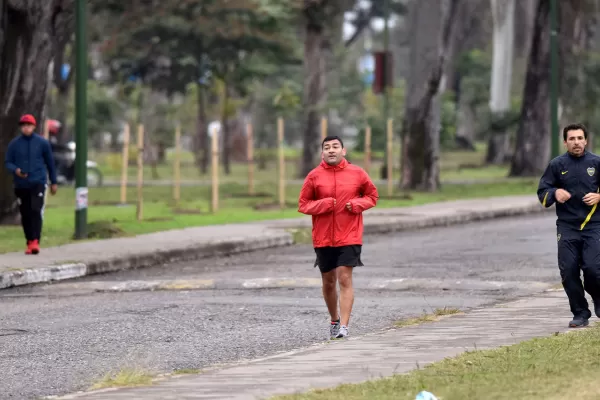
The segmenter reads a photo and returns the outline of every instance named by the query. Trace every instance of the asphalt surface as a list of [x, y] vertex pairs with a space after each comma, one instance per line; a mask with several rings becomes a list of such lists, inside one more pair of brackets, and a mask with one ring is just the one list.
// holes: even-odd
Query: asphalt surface
[[[328, 316], [318, 287], [294, 287], [294, 279], [320, 277], [313, 267], [314, 253], [310, 246], [304, 245], [262, 251], [227, 257], [85, 278], [79, 280], [0, 291], [0, 391], [2, 399], [30, 399], [87, 389], [109, 372], [124, 368], [140, 368], [158, 372], [169, 372], [177, 369], [198, 368], [270, 355], [326, 341], [328, 332]], [[354, 283], [358, 286], [350, 332], [352, 336], [388, 328], [396, 321], [444, 307], [466, 310], [541, 291], [544, 285], [555, 285], [560, 281], [556, 264], [555, 217], [546, 215], [526, 218], [496, 220], [488, 222], [366, 238], [362, 257], [365, 266], [356, 270]], [[233, 281], [265, 278], [287, 279], [287, 288], [256, 289], [121, 291], [106, 290], [109, 286], [131, 282], [209, 280]], [[370, 289], [368, 282], [399, 281], [404, 278], [417, 283], [407, 288]]]

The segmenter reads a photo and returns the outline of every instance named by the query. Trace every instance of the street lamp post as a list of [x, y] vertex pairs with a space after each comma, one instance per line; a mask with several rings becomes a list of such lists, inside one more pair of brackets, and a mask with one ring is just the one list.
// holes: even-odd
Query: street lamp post
[[88, 200], [87, 177], [87, 97], [86, 89], [87, 81], [87, 33], [86, 29], [87, 11], [87, 0], [76, 0], [76, 29], [75, 48], [76, 54], [75, 111], [76, 160], [75, 169], [76, 204], [75, 215], [75, 239], [83, 239], [87, 238], [87, 214]]
[[553, 159], [559, 155], [559, 135], [558, 112], [558, 57], [558, 35], [557, 31], [558, 23], [558, 18], [557, 0], [551, 0], [550, 5], [550, 39], [551, 65], [550, 100], [551, 122], [551, 153]]

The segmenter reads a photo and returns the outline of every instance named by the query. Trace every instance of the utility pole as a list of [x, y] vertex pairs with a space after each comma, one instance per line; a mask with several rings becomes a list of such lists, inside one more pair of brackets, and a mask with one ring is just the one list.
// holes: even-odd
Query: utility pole
[[[384, 139], [386, 136], [386, 128], [389, 116], [389, 92], [390, 82], [388, 82], [389, 70], [388, 72], [389, 60], [389, 25], [389, 0], [384, 0], [384, 53], [382, 69], [383, 81], [383, 123], [382, 125], [384, 128], [382, 132]], [[382, 179], [385, 171], [386, 171], [387, 159], [392, 155], [387, 152], [387, 145], [384, 154], [384, 162], [382, 168]], [[385, 172], [385, 173], [387, 179], [387, 171]]]
[[550, 35], [551, 69], [550, 95], [551, 127], [551, 157], [554, 158], [559, 156], [559, 134], [558, 111], [558, 62], [558, 35], [557, 31], [558, 25], [558, 7], [557, 0], [550, 0]]
[[87, 33], [86, 29], [87, 19], [87, 0], [76, 0], [76, 22], [76, 36], [75, 40], [76, 48], [76, 68], [75, 97], [76, 105], [75, 109], [76, 141], [76, 162], [75, 166], [76, 194], [75, 227], [75, 239], [87, 239], [87, 217], [88, 199], [87, 176], [87, 137], [88, 133], [87, 124], [87, 59]]

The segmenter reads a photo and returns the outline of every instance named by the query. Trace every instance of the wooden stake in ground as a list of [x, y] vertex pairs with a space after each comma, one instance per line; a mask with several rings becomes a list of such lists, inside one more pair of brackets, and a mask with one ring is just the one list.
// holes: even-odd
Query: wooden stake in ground
[[138, 124], [137, 149], [137, 166], [138, 170], [137, 183], [137, 206], [136, 212], [137, 220], [140, 221], [143, 219], [143, 183], [144, 153], [144, 128], [143, 124]]
[[387, 190], [388, 196], [392, 197], [393, 191], [392, 171], [393, 169], [393, 156], [392, 152], [393, 148], [393, 132], [392, 119], [390, 118], [387, 122]]
[[218, 211], [219, 201], [219, 156], [218, 135], [218, 131], [217, 127], [213, 127], [211, 138], [211, 146], [212, 150], [211, 155], [212, 191], [212, 197], [211, 210], [214, 214]]
[[281, 208], [285, 208], [285, 172], [284, 149], [283, 145], [284, 135], [284, 123], [283, 118], [279, 117], [278, 120], [278, 127], [277, 132], [279, 160], [279, 204]]
[[180, 170], [181, 162], [181, 128], [180, 124], [177, 124], [175, 132], [175, 142], [174, 167], [174, 176], [173, 183], [174, 181], [173, 194], [173, 198], [176, 205], [179, 205], [180, 200], [181, 174]]
[[321, 141], [323, 141], [327, 135], [328, 123], [327, 117], [322, 117], [321, 124]]
[[365, 171], [366, 171], [368, 175], [370, 170], [371, 156], [371, 127], [367, 124], [365, 131], [364, 157], [364, 167]]
[[129, 156], [130, 134], [130, 127], [128, 123], [124, 125], [123, 137], [122, 160], [121, 174], [120, 193], [120, 202], [123, 206], [127, 201], [127, 192], [128, 172]]
[[248, 195], [253, 196], [255, 192], [254, 187], [254, 150], [253, 129], [252, 124], [248, 122], [247, 127], [247, 150], [248, 172]]

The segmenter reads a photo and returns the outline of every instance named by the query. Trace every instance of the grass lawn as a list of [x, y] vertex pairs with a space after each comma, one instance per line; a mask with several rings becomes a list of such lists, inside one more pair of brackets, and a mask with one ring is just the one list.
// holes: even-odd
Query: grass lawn
[[[479, 144], [476, 152], [460, 151], [448, 151], [442, 152], [440, 166], [442, 180], [481, 179], [505, 178], [509, 169], [505, 166], [491, 166], [481, 167], [485, 154], [485, 144]], [[99, 153], [90, 154], [90, 158], [98, 162], [105, 179], [112, 181], [120, 181], [121, 173], [121, 155], [117, 153]], [[173, 180], [173, 164], [174, 156], [172, 152], [168, 150], [166, 163], [157, 165], [155, 169], [148, 165], [144, 166], [144, 176], [147, 181], [158, 180]], [[195, 165], [192, 153], [184, 152], [181, 156], [181, 180], [210, 180], [210, 173], [202, 176]], [[269, 182], [278, 180], [276, 151], [270, 149], [266, 169], [255, 168], [255, 181]], [[248, 171], [247, 165], [241, 162], [231, 164], [231, 175], [224, 175], [223, 167], [220, 165], [220, 179], [222, 183], [238, 183], [247, 181]], [[285, 173], [287, 179], [297, 179], [300, 154], [296, 149], [286, 149], [284, 153], [286, 162]], [[377, 178], [379, 169], [382, 165], [383, 156], [382, 152], [376, 152], [372, 155], [371, 174]], [[348, 158], [351, 162], [364, 168], [364, 153], [349, 151]], [[134, 182], [137, 175], [136, 159], [131, 157], [127, 173], [130, 182]], [[399, 161], [395, 159], [393, 176], [399, 177]], [[395, 154], [399, 154], [399, 148], [395, 148]]]
[[[176, 208], [172, 200], [172, 188], [168, 186], [144, 187], [144, 221], [136, 221], [136, 188], [128, 188], [128, 206], [119, 206], [120, 189], [115, 187], [91, 188], [89, 194], [88, 222], [92, 224], [88, 230], [93, 239], [133, 235], [188, 227], [286, 218], [303, 217], [297, 210], [297, 197], [300, 189], [300, 185], [288, 185], [286, 193], [287, 208], [281, 210], [277, 203], [277, 185], [256, 185], [257, 196], [251, 198], [247, 196], [247, 186], [239, 184], [232, 183], [221, 185], [220, 190], [221, 199], [219, 212], [210, 213], [210, 186], [181, 187], [181, 203]], [[380, 199], [377, 207], [400, 207], [424, 204], [434, 202], [460, 199], [527, 194], [533, 195], [537, 181], [532, 179], [518, 179], [511, 182], [464, 185], [445, 185], [439, 193], [425, 193], [397, 194], [391, 199], [386, 197], [386, 187], [380, 187]], [[48, 203], [45, 211], [42, 244], [47, 247], [68, 243], [72, 240], [74, 221], [74, 189], [70, 187], [60, 189], [56, 197], [48, 196]], [[4, 226], [0, 231], [0, 253], [22, 250], [24, 240], [20, 226]]]
[[442, 400], [560, 400], [574, 398], [584, 400], [594, 400], [600, 398], [600, 386], [595, 382], [600, 373], [600, 328], [596, 326], [582, 330], [524, 342], [512, 346], [491, 350], [467, 352], [455, 358], [450, 358], [404, 375], [400, 375], [356, 385], [343, 385], [330, 390], [319, 390], [308, 394], [278, 397], [277, 400], [322, 400], [336, 399], [355, 400], [359, 399], [372, 400], [413, 400], [421, 390], [429, 391]]

